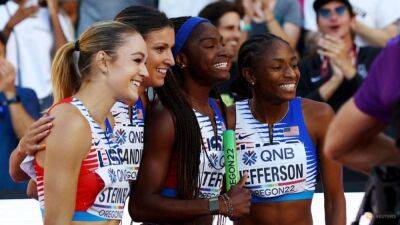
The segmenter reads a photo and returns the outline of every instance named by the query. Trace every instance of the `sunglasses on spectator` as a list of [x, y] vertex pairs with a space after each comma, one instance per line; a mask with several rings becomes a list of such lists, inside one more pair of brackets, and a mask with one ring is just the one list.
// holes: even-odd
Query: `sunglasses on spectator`
[[331, 17], [333, 12], [334, 11], [335, 11], [335, 13], [339, 16], [343, 16], [346, 10], [346, 6], [340, 6], [333, 9], [334, 10], [324, 8], [322, 8], [318, 10], [318, 14], [322, 17], [326, 19]]

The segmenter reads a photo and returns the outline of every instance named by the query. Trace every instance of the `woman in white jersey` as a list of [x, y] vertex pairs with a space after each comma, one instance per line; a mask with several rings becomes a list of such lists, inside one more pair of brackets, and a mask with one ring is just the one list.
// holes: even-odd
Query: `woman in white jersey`
[[316, 183], [317, 172], [320, 172], [324, 191], [326, 224], [345, 225], [345, 202], [342, 184], [342, 175], [341, 166], [328, 158], [322, 153], [326, 133], [329, 123], [334, 115], [332, 109], [326, 104], [296, 97], [296, 88], [300, 73], [298, 67], [298, 59], [295, 52], [285, 40], [271, 34], [252, 37], [240, 47], [238, 62], [239, 72], [250, 85], [253, 98], [242, 101], [236, 102], [235, 107], [229, 109], [229, 115], [236, 120], [228, 120], [229, 127], [235, 128], [237, 144], [239, 170], [241, 174], [246, 172], [249, 178], [244, 186], [252, 192], [252, 203], [249, 216], [239, 221], [238, 224], [253, 225], [259, 224], [270, 225], [312, 225], [311, 203]]
[[117, 22], [103, 22], [94, 25], [84, 32], [76, 42], [64, 45], [56, 54], [52, 67], [52, 75], [55, 103], [49, 111], [50, 115], [54, 116], [54, 127], [44, 141], [46, 149], [35, 154], [34, 166], [36, 174], [39, 200], [44, 218], [44, 225], [57, 224], [93, 224], [102, 225], [119, 224], [122, 218], [125, 200], [129, 192], [128, 168], [118, 153], [120, 150], [118, 144], [112, 134], [114, 121], [109, 112], [116, 101], [133, 102], [139, 98], [139, 89], [144, 77], [148, 75], [145, 63], [147, 56], [147, 48], [142, 36], [130, 26]]
[[[115, 20], [122, 23], [135, 27], [143, 37], [147, 44], [148, 56], [146, 63], [149, 76], [144, 79], [140, 89], [141, 96], [138, 101], [128, 104], [121, 102], [117, 102], [111, 110], [114, 117], [115, 123], [114, 135], [116, 138], [121, 150], [119, 153], [125, 163], [132, 167], [129, 176], [130, 181], [135, 181], [143, 149], [143, 137], [146, 106], [148, 105], [148, 99], [147, 94], [144, 89], [151, 87], [159, 87], [163, 85], [166, 73], [170, 66], [174, 65], [174, 60], [171, 51], [171, 49], [174, 44], [174, 32], [172, 22], [169, 21], [165, 14], [153, 8], [142, 6], [131, 6], [123, 10], [116, 16]], [[36, 151], [44, 149], [44, 146], [39, 145], [40, 140], [44, 138], [48, 133], [51, 126], [51, 117], [43, 117], [37, 121], [30, 127], [25, 136], [20, 143], [19, 151], [15, 151], [11, 157], [10, 174], [17, 181], [22, 181], [30, 178], [20, 168], [21, 161], [25, 158], [26, 154], [32, 155]], [[31, 181], [32, 187], [27, 189], [30, 196], [35, 196], [36, 189], [34, 183]]]

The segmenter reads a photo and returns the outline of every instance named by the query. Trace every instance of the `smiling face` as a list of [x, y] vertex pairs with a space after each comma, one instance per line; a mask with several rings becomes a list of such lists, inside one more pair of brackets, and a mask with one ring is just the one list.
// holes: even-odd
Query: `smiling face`
[[295, 98], [296, 94], [296, 89], [300, 74], [298, 66], [298, 59], [294, 50], [287, 44], [281, 41], [274, 41], [269, 48], [267, 48], [263, 56], [259, 57], [258, 63], [252, 71], [246, 78], [249, 83], [254, 83], [253, 90], [258, 99], [267, 99], [276, 103], [281, 103]]
[[218, 82], [228, 80], [230, 76], [231, 62], [232, 55], [229, 54], [223, 44], [221, 36], [215, 26], [209, 23], [200, 23], [192, 33], [191, 36], [185, 46], [183, 63], [187, 64], [187, 68], [191, 73], [197, 79], [203, 83], [211, 84], [212, 85]]
[[114, 60], [110, 62], [108, 70], [107, 83], [112, 90], [114, 94], [115, 99], [127, 103], [135, 102], [139, 96], [139, 89], [145, 77], [149, 75], [145, 64], [147, 56], [147, 49], [146, 44], [141, 35], [136, 33], [134, 34], [127, 34], [124, 38], [124, 43], [116, 51], [116, 55]]
[[165, 27], [165, 28], [158, 30], [153, 31], [146, 35], [145, 40], [147, 45], [148, 57], [146, 62], [146, 66], [149, 73], [149, 76], [144, 79], [143, 83], [143, 87], [161, 87], [164, 83], [164, 79], [166, 75], [168, 69], [175, 64], [173, 56], [171, 50], [174, 45], [175, 38], [174, 31], [172, 27]]
[[354, 22], [354, 17], [351, 16], [349, 11], [344, 4], [340, 2], [333, 1], [328, 3], [321, 7], [318, 13], [317, 20], [318, 28], [321, 33], [327, 34], [341, 38], [351, 35], [351, 27]]
[[228, 12], [223, 15], [218, 21], [218, 25], [217, 28], [219, 32], [223, 38], [223, 41], [226, 47], [230, 54], [234, 55], [236, 58], [239, 48], [239, 43], [241, 35], [240, 28], [240, 15], [236, 12], [231, 11], [233, 12]]

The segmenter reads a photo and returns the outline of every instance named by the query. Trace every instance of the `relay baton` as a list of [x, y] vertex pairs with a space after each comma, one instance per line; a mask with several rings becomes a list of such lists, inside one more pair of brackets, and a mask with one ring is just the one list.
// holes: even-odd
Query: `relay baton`
[[225, 164], [226, 182], [226, 186], [228, 192], [230, 188], [238, 183], [240, 179], [239, 175], [238, 164], [236, 145], [235, 132], [232, 130], [226, 130], [223, 134], [223, 140], [224, 158]]

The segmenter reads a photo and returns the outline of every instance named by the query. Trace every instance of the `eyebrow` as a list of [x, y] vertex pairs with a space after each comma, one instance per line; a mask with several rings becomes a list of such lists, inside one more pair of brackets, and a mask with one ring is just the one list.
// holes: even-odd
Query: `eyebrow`
[[161, 45], [168, 46], [168, 43], [164, 42], [157, 42], [153, 44], [156, 45]]
[[137, 55], [141, 55], [143, 57], [147, 56], [142, 52], [134, 52], [136, 53], [132, 53], [131, 56]]
[[200, 38], [199, 41], [202, 42], [209, 40], [212, 40], [213, 41], [217, 39], [213, 37], [203, 37], [205, 38]]
[[282, 62], [286, 61], [285, 60], [281, 58], [272, 58], [272, 60]]
[[[281, 62], [285, 62], [285, 59], [281, 58], [272, 58], [272, 60]], [[291, 61], [299, 59], [295, 56], [294, 56], [290, 58], [290, 62]]]

